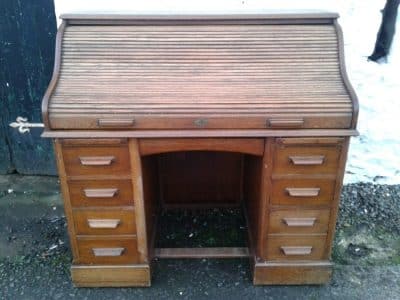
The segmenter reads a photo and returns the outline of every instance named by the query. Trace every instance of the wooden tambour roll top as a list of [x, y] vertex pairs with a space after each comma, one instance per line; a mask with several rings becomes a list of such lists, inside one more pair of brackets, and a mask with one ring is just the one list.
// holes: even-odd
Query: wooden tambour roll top
[[181, 16], [65, 15], [57, 37], [56, 61], [54, 75], [43, 102], [43, 115], [47, 131], [66, 130], [91, 130], [120, 129], [124, 130], [229, 129], [355, 129], [357, 114], [357, 99], [346, 77], [343, 56], [343, 42], [340, 28], [336, 21], [337, 15], [330, 13], [317, 14], [300, 14]]

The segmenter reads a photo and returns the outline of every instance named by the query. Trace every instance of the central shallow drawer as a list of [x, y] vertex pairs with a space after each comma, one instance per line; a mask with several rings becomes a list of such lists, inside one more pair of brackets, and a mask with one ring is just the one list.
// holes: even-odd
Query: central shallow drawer
[[118, 209], [97, 210], [89, 209], [84, 209], [74, 210], [73, 215], [76, 233], [78, 235], [99, 235], [122, 234], [136, 234], [135, 213], [134, 208], [120, 208]]
[[267, 259], [272, 260], [317, 260], [324, 259], [325, 247], [326, 239], [326, 235], [317, 235], [313, 236], [301, 235], [281, 235], [283, 236], [275, 235], [269, 235], [266, 241]]
[[269, 219], [269, 233], [299, 234], [316, 233], [327, 233], [329, 224], [330, 209], [307, 210], [301, 209], [291, 209], [285, 210], [281, 210], [277, 210], [271, 211]]
[[84, 264], [114, 264], [137, 263], [139, 262], [139, 254], [137, 250], [137, 243], [136, 238], [114, 237], [109, 239], [87, 238], [83, 239], [79, 238], [77, 240], [79, 256], [79, 263]]
[[100, 175], [130, 175], [130, 164], [128, 147], [124, 146], [70, 146], [68, 147], [63, 147], [63, 156], [66, 172], [68, 176], [76, 176], [89, 175], [93, 176]]
[[86, 206], [84, 207], [97, 206], [118, 206], [133, 205], [132, 184], [130, 180], [81, 180], [77, 181], [69, 181], [68, 183], [71, 202], [73, 207]]
[[280, 180], [273, 180], [271, 204], [274, 205], [328, 205], [333, 199], [334, 193], [335, 181], [328, 179], [282, 179]]

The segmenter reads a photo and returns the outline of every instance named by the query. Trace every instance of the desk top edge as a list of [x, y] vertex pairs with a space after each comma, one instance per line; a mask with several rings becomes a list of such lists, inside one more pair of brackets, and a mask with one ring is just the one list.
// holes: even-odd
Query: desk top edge
[[90, 13], [73, 13], [61, 14], [60, 18], [64, 20], [78, 20], [82, 21], [86, 20], [97, 21], [127, 20], [154, 21], [187, 21], [194, 20], [198, 21], [217, 20], [276, 20], [315, 19], [336, 19], [340, 16], [338, 13], [326, 11], [292, 11], [288, 12], [276, 11], [278, 12], [269, 13], [256, 12], [252, 13], [233, 13], [229, 12], [222, 14], [209, 14], [211, 13], [203, 14], [188, 14], [184, 13], [180, 14], [168, 14], [164, 13], [152, 14], [134, 14], [100, 13], [96, 14]]
[[47, 138], [122, 138], [205, 138], [218, 137], [223, 138], [246, 137], [255, 138], [278, 137], [319, 137], [342, 136], [347, 137], [360, 135], [358, 131], [354, 129], [314, 129], [292, 130], [258, 130], [252, 129], [254, 130], [156, 130], [134, 131], [116, 131], [112, 130], [108, 131], [86, 130], [45, 130], [40, 137]]

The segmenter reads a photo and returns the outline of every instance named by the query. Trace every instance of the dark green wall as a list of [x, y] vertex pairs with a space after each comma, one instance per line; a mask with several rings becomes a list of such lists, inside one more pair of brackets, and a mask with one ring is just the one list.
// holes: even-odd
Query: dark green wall
[[24, 174], [55, 174], [55, 164], [51, 141], [39, 138], [43, 129], [32, 129], [30, 133], [22, 134], [7, 125], [15, 120], [17, 116], [27, 117], [30, 122], [42, 122], [41, 115], [41, 101], [51, 77], [53, 68], [56, 27], [56, 21], [53, 0], [0, 0], [0, 7], [0, 119], [0, 173], [18, 172]]

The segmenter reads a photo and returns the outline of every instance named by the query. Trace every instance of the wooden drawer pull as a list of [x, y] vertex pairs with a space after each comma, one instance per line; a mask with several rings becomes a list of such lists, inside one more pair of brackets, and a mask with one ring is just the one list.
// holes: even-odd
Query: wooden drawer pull
[[302, 127], [304, 123], [304, 119], [300, 118], [295, 118], [291, 119], [269, 119], [267, 123], [268, 126], [272, 128], [276, 128], [283, 127], [287, 128], [287, 127], [291, 128]]
[[117, 188], [107, 188], [103, 189], [84, 189], [84, 193], [86, 197], [91, 198], [109, 198], [113, 197], [117, 194], [118, 190]]
[[316, 222], [316, 218], [283, 218], [284, 223], [289, 227], [310, 227], [314, 226], [315, 222]]
[[101, 256], [121, 256], [123, 253], [125, 249], [126, 248], [121, 248], [117, 247], [119, 248], [92, 248], [92, 249], [94, 256], [98, 257]]
[[121, 222], [120, 219], [88, 219], [88, 226], [91, 228], [114, 229], [117, 228]]
[[295, 165], [322, 165], [325, 159], [325, 156], [321, 155], [322, 156], [289, 156], [289, 160]]
[[134, 126], [135, 124], [135, 120], [133, 119], [98, 119], [97, 122], [99, 127], [125, 127]]
[[312, 246], [281, 246], [281, 250], [283, 251], [284, 255], [290, 256], [293, 255], [310, 255], [312, 251]]
[[285, 189], [289, 196], [296, 197], [314, 197], [319, 195], [320, 189], [321, 188], [287, 188]]
[[102, 166], [111, 165], [112, 162], [115, 161], [115, 157], [113, 156], [91, 156], [89, 157], [79, 157], [79, 158], [81, 165], [88, 166]]

